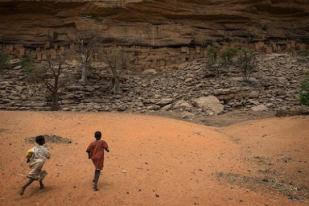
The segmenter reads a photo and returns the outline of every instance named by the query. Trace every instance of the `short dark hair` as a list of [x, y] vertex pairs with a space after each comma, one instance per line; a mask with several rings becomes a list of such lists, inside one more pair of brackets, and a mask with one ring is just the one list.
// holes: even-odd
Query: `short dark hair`
[[96, 131], [94, 136], [96, 136], [94, 137], [98, 140], [101, 139], [102, 135], [103, 134], [99, 131]]
[[45, 143], [45, 137], [41, 135], [37, 136], [35, 139], [36, 143], [40, 145], [44, 145]]

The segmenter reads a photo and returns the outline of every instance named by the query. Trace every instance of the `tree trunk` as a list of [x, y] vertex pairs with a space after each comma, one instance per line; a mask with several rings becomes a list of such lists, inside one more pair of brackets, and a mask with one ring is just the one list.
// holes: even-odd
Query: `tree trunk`
[[56, 90], [54, 93], [53, 91], [52, 98], [52, 103], [51, 107], [53, 108], [50, 108], [54, 111], [60, 110], [59, 109], [58, 97], [58, 93]]
[[120, 84], [119, 77], [116, 67], [111, 66], [113, 67], [111, 67], [112, 73], [112, 92], [115, 93], [115, 94], [120, 92]]
[[84, 64], [82, 64], [81, 79], [80, 81], [84, 83], [88, 82], [87, 81], [87, 66]]
[[56, 111], [57, 110], [59, 109], [59, 102], [58, 104], [59, 96], [58, 92], [59, 84], [60, 68], [60, 66], [57, 74], [57, 75], [54, 76], [54, 85], [52, 93], [52, 110]]
[[118, 75], [117, 77], [113, 77], [112, 80], [112, 91], [115, 95], [116, 94], [120, 92], [120, 85]]

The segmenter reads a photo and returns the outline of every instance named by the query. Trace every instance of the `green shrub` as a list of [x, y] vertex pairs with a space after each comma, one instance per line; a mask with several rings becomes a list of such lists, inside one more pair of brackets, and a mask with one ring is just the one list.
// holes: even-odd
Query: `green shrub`
[[309, 56], [309, 50], [308, 49], [306, 50], [302, 50], [297, 52], [297, 53], [299, 56], [308, 58]]
[[300, 100], [300, 103], [304, 105], [309, 106], [309, 77], [307, 77], [303, 83], [302, 83], [300, 92], [299, 96]]
[[28, 74], [29, 74], [33, 73], [34, 69], [34, 62], [31, 56], [26, 56], [24, 57], [23, 57], [21, 61], [21, 65], [24, 71]]
[[0, 51], [0, 71], [1, 71], [8, 68], [9, 66], [9, 55], [5, 54], [4, 52]]
[[256, 67], [257, 61], [255, 52], [249, 49], [245, 48], [241, 48], [239, 51], [238, 59], [237, 63], [240, 69], [243, 76], [244, 81], [249, 81], [252, 74]]
[[220, 57], [222, 64], [226, 66], [230, 64], [233, 64], [233, 59], [237, 54], [238, 50], [235, 48], [228, 47], [228, 48], [223, 49], [220, 54]]
[[224, 49], [220, 51], [218, 48], [214, 47], [208, 47], [207, 52], [208, 62], [207, 66], [212, 69], [214, 69], [216, 72], [217, 77], [220, 76], [221, 70], [224, 69], [228, 68], [228, 66], [233, 64], [234, 63], [233, 60], [236, 55], [237, 55], [238, 51], [238, 49], [229, 47]]
[[207, 67], [213, 70], [215, 70], [217, 78], [220, 74], [219, 57], [219, 50], [216, 48], [211, 46], [207, 48]]
[[211, 66], [217, 63], [218, 59], [218, 54], [219, 52], [217, 48], [211, 46], [207, 48], [207, 55], [208, 61], [208, 65]]
[[306, 50], [297, 51], [297, 57], [299, 61], [305, 62], [309, 61], [309, 50], [308, 49]]

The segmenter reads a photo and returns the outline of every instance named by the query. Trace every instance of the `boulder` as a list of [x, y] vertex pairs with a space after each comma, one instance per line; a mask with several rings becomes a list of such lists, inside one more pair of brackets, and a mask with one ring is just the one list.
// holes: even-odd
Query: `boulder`
[[173, 102], [173, 99], [171, 98], [165, 98], [161, 99], [159, 102], [155, 103], [160, 106], [164, 106], [169, 104]]
[[161, 108], [162, 111], [168, 111], [172, 108], [172, 104], [169, 104]]
[[147, 69], [143, 71], [143, 74], [146, 75], [153, 75], [157, 74], [157, 71], [154, 69]]
[[224, 111], [224, 105], [222, 105], [217, 97], [210, 95], [211, 96], [204, 97], [200, 97], [193, 100], [195, 106], [196, 106], [204, 110], [205, 111], [210, 111], [214, 113], [212, 114], [218, 114]]
[[156, 105], [149, 105], [151, 106], [147, 106], [147, 110], [152, 110], [156, 111], [160, 109], [160, 106]]
[[192, 105], [186, 101], [184, 100], [180, 100], [176, 102], [174, 106], [175, 109], [181, 109], [188, 110], [192, 108]]
[[186, 111], [181, 113], [181, 118], [184, 119], [190, 119], [194, 118], [194, 114]]
[[256, 112], [267, 111], [268, 109], [264, 104], [260, 104], [260, 105], [255, 106], [251, 108], [251, 110]]

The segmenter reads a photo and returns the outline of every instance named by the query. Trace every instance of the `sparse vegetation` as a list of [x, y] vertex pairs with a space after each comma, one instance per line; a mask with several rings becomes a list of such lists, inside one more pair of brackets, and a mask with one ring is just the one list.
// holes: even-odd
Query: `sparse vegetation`
[[59, 90], [65, 85], [64, 72], [63, 74], [65, 63], [65, 55], [57, 55], [56, 58], [52, 58], [49, 55], [47, 61], [42, 63], [43, 64], [39, 67], [33, 67], [33, 69], [31, 73], [32, 82], [36, 82], [34, 83], [39, 84], [45, 89], [41, 90], [45, 93], [47, 89], [47, 91], [46, 98], [48, 103], [50, 103], [51, 109], [55, 111], [59, 109], [60, 108], [59, 101], [60, 94]]
[[207, 67], [215, 70], [217, 78], [218, 77], [219, 77], [222, 72], [222, 69], [225, 69], [234, 64], [233, 60], [234, 58], [237, 54], [238, 50], [235, 48], [228, 47], [221, 50], [215, 47], [212, 47], [212, 46], [207, 49], [207, 54], [208, 62]]
[[80, 34], [77, 41], [78, 47], [76, 51], [79, 54], [81, 67], [81, 77], [80, 81], [84, 83], [86, 83], [90, 66], [95, 54], [96, 50], [96, 43], [97, 39], [95, 35], [93, 34]]
[[2, 51], [0, 51], [0, 71], [1, 71], [8, 68], [9, 66], [9, 55], [8, 55]]
[[233, 63], [233, 58], [237, 55], [238, 51], [238, 49], [229, 47], [228, 47], [224, 49], [220, 52], [220, 58], [223, 65], [223, 66], [227, 66], [233, 64], [234, 62]]
[[207, 68], [215, 70], [216, 76], [219, 77], [220, 75], [220, 66], [218, 60], [219, 62], [219, 52], [218, 48], [211, 46], [207, 48]]
[[65, 56], [63, 55], [59, 55], [54, 59], [49, 58], [45, 67], [45, 77], [43, 81], [46, 87], [49, 92], [49, 96], [51, 101], [51, 106], [52, 110], [58, 110], [60, 106], [59, 105], [59, 90], [64, 84], [64, 82], [60, 81], [60, 78], [63, 73], [63, 70], [65, 62]]
[[309, 106], [309, 76], [308, 74], [306, 78], [303, 82], [301, 86], [300, 92], [299, 96], [301, 104], [308, 106]]
[[253, 51], [249, 49], [245, 48], [241, 48], [239, 51], [238, 59], [237, 64], [240, 69], [243, 76], [244, 81], [249, 82], [252, 74], [256, 68], [257, 64], [256, 53]]
[[23, 69], [27, 74], [31, 74], [33, 73], [35, 68], [33, 67], [35, 67], [34, 62], [31, 56], [28, 55], [22, 58], [20, 63]]
[[309, 61], [309, 50], [300, 50], [302, 51], [297, 51], [298, 60], [303, 61]]
[[106, 64], [108, 64], [109, 67], [111, 71], [112, 75], [111, 89], [113, 93], [119, 93], [120, 91], [120, 71], [126, 67], [127, 59], [127, 57], [124, 51], [121, 47], [115, 47], [117, 48], [109, 49], [105, 49], [103, 52], [103, 57]]

